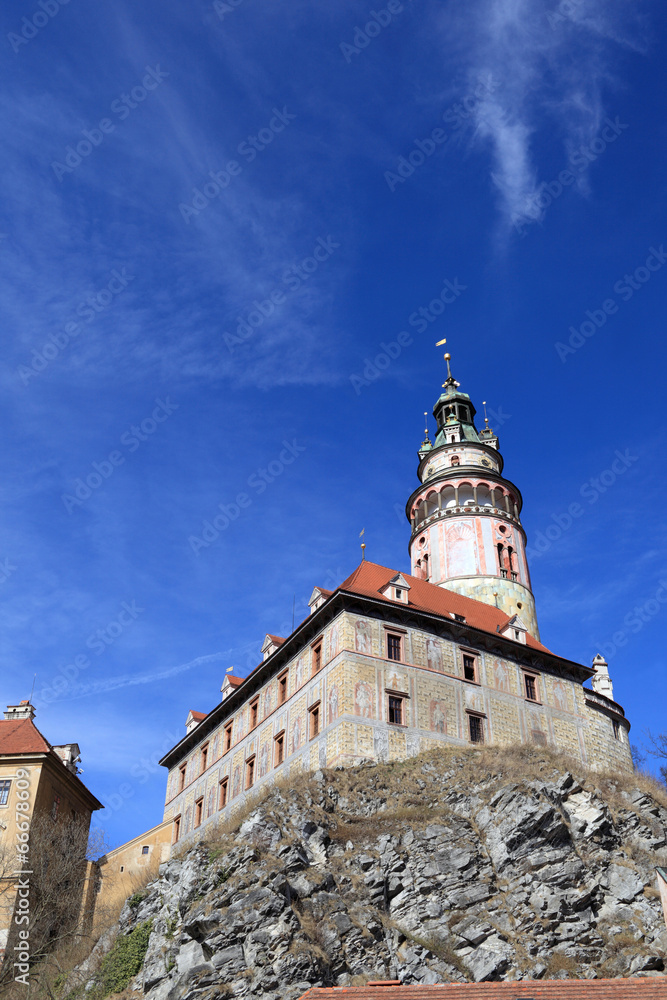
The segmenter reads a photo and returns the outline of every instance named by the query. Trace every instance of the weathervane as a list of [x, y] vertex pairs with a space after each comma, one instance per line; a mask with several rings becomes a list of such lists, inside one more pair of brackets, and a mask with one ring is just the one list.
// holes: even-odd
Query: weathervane
[[[445, 383], [443, 383], [443, 387], [452, 386], [458, 387], [460, 384], [452, 376], [450, 365], [451, 355], [448, 353], [444, 353], [444, 359], [447, 364], [448, 377]], [[436, 347], [446, 344], [446, 337], [444, 339], [436, 343]]]

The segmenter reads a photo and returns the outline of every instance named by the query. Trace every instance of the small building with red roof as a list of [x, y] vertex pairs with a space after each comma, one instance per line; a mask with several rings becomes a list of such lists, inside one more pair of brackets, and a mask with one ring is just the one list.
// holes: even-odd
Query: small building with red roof
[[[95, 876], [85, 857], [85, 844], [93, 812], [104, 807], [79, 778], [80, 749], [76, 743], [52, 745], [34, 724], [35, 709], [27, 700], [17, 705], [8, 707], [0, 721], [0, 961], [8, 942], [10, 930], [15, 930], [14, 912], [22, 903], [17, 897], [17, 871], [28, 867], [31, 847], [30, 831], [38, 820], [56, 830], [64, 824], [76, 826], [78, 833], [74, 839], [75, 850], [81, 848], [81, 865], [87, 875], [70, 886], [70, 891], [82, 897], [77, 903], [91, 915]], [[23, 891], [29, 901], [30, 884]], [[29, 883], [33, 872], [25, 877]]]

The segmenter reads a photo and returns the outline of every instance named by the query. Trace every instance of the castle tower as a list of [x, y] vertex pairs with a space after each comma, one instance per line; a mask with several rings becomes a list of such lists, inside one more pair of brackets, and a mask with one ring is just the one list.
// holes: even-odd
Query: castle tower
[[530, 634], [540, 639], [525, 550], [526, 537], [520, 521], [522, 499], [519, 489], [503, 476], [503, 459], [498, 450], [499, 441], [485, 420], [485, 428], [478, 433], [474, 423], [476, 410], [467, 394], [458, 390], [460, 385], [451, 374], [450, 355], [446, 354], [448, 377], [433, 410], [437, 426], [436, 441], [432, 444], [427, 433], [419, 452], [418, 475], [421, 483], [406, 503], [406, 513], [412, 529], [409, 547], [412, 575], [483, 602], [499, 607], [509, 615], [518, 617]]

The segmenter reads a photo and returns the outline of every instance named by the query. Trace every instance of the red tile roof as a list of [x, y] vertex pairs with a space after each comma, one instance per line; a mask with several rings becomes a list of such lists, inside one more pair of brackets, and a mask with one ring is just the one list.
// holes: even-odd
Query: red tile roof
[[226, 679], [232, 687], [237, 687], [243, 683], [244, 679], [230, 674], [226, 675]]
[[364, 987], [340, 988], [312, 988], [302, 995], [301, 1000], [380, 1000], [485, 1000], [633, 1000], [667, 1000], [667, 976], [629, 979], [579, 980], [549, 980], [452, 984], [428, 986], [368, 985]]
[[189, 715], [191, 715], [194, 720], [200, 721], [206, 718], [207, 714], [193, 710], [190, 710]]
[[34, 724], [30, 718], [21, 718], [23, 719], [0, 720], [0, 755], [11, 755], [23, 753], [48, 753], [53, 749]]
[[279, 645], [283, 644], [285, 642], [285, 638], [283, 637], [272, 635], [267, 633], [267, 636], [274, 644]]
[[[466, 624], [496, 635], [506, 626], [510, 618], [504, 611], [487, 604], [470, 598], [403, 573], [404, 579], [409, 583], [408, 600], [409, 606], [449, 618], [454, 614], [464, 616]], [[367, 561], [362, 561], [355, 571], [337, 589], [382, 600], [390, 604], [398, 604], [387, 597], [383, 596], [380, 592], [399, 572]], [[526, 634], [526, 643], [529, 647], [546, 652], [551, 652], [531, 635]]]

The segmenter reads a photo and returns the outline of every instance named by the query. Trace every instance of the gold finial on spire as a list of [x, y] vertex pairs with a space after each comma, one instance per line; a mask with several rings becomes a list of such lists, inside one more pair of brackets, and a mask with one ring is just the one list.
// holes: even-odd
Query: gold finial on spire
[[486, 401], [483, 401], [484, 412], [485, 416], [485, 422], [487, 429], [489, 425], [489, 424], [486, 407], [487, 404]]
[[[449, 386], [458, 387], [460, 384], [453, 378], [450, 365], [451, 355], [450, 353], [445, 353], [444, 358], [447, 364], [448, 377], [445, 383], [443, 383], [443, 388]], [[446, 342], [446, 337], [434, 345], [437, 347], [444, 345]]]
[[450, 365], [451, 355], [452, 354], [446, 353], [445, 352], [444, 359], [445, 359], [447, 363], [448, 377], [450, 379], [452, 378]]
[[424, 410], [425, 426], [425, 438], [428, 438], [428, 412]]
[[[365, 561], [365, 553], [366, 545], [364, 541], [363, 540], [361, 544], [362, 556], [362, 561]], [[359, 538], [363, 538], [365, 534], [365, 527], [360, 533]]]

